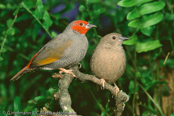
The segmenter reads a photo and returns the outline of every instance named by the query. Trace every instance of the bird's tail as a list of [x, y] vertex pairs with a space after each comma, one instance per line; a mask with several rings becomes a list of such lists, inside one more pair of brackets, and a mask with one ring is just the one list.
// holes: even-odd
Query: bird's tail
[[26, 73], [30, 71], [29, 70], [28, 66], [25, 67], [14, 76], [9, 80], [12, 81], [12, 80], [15, 81], [17, 80]]

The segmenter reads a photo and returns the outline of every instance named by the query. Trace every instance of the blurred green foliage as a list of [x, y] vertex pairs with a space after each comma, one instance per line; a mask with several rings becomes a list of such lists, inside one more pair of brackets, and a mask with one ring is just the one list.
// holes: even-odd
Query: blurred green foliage
[[[126, 106], [122, 116], [127, 116], [140, 115], [144, 116], [151, 115], [159, 115], [173, 116], [174, 112], [171, 105], [162, 107], [165, 103], [162, 100], [163, 96], [169, 96], [172, 89], [166, 81], [168, 74], [174, 71], [174, 58], [173, 54], [174, 46], [173, 40], [174, 34], [173, 26], [174, 28], [174, 1], [170, 0], [97, 0], [42, 0], [5, 0], [0, 2], [0, 76], [0, 112], [6, 111], [38, 111], [45, 107], [51, 111], [61, 111], [58, 101], [54, 100], [53, 93], [58, 90], [58, 80], [51, 78], [51, 75], [56, 71], [39, 71], [25, 75], [19, 80], [15, 82], [9, 82], [10, 78], [13, 76], [28, 63], [30, 59], [43, 45], [58, 34], [62, 32], [72, 19], [67, 19], [71, 13], [75, 19], [85, 20], [97, 25], [97, 29], [93, 29], [88, 32], [87, 35], [89, 42], [89, 48], [86, 56], [81, 63], [82, 67], [81, 71], [85, 73], [91, 74], [89, 66], [89, 61], [94, 49], [102, 36], [112, 32], [116, 32], [120, 33], [124, 36], [132, 38], [124, 43], [127, 56], [127, 67], [125, 73], [117, 82], [120, 89], [126, 92], [130, 97], [130, 99]], [[114, 115], [115, 106], [114, 105], [114, 100], [111, 93], [109, 91], [100, 89], [101, 87], [90, 82], [81, 83], [78, 79], [74, 79], [69, 88], [72, 100], [72, 108], [79, 114], [88, 116], [91, 115]], [[53, 9], [59, 6], [60, 10], [55, 13]], [[66, 13], [73, 11], [77, 8], [76, 16], [74, 12], [67, 14]], [[166, 60], [168, 52], [170, 54]], [[171, 109], [166, 111], [165, 109]]]

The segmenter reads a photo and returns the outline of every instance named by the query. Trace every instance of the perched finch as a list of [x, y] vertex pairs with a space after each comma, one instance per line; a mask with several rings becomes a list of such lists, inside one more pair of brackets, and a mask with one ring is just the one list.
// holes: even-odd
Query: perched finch
[[85, 56], [88, 48], [88, 41], [86, 36], [85, 35], [91, 27], [96, 27], [96, 26], [85, 21], [81, 20], [78, 20], [71, 22], [62, 33], [58, 35], [42, 47], [34, 56], [26, 66], [11, 79], [12, 80], [14, 81], [19, 79], [23, 74], [39, 69], [50, 70], [59, 69], [62, 71], [60, 72], [70, 73], [74, 76], [75, 76], [72, 72], [72, 70], [66, 70], [65, 68], [72, 66], [79, 63]]
[[[101, 78], [101, 82], [103, 83], [103, 87], [104, 87], [104, 83], [105, 81], [111, 84], [115, 83], [115, 81], [121, 77], [125, 70], [126, 66], [126, 57], [125, 52], [122, 46], [123, 41], [130, 39], [125, 37], [124, 36], [123, 38], [121, 34], [115, 33], [112, 33], [108, 34], [102, 38], [94, 51], [94, 52], [91, 58], [90, 65], [92, 73], [99, 78]], [[115, 84], [116, 88], [119, 88], [116, 86]]]

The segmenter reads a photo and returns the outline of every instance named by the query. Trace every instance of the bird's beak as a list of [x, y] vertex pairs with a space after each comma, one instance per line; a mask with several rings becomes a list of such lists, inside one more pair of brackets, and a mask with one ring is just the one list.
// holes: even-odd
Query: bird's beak
[[130, 38], [124, 37], [120, 37], [120, 41], [130, 40], [128, 39]]
[[86, 28], [89, 28], [96, 27], [98, 26], [88, 23], [86, 26]]

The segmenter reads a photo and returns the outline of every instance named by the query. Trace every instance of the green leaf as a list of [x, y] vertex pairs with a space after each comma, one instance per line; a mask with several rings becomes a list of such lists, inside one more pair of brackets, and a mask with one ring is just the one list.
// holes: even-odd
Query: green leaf
[[155, 28], [155, 26], [151, 26], [151, 27], [142, 28], [141, 31], [142, 33], [148, 36], [150, 36]]
[[108, 106], [110, 101], [109, 99], [105, 107], [106, 109], [102, 111], [101, 116], [106, 116], [110, 109]]
[[100, 0], [86, 0], [87, 2], [87, 3], [91, 4], [96, 3], [100, 3]]
[[7, 3], [6, 8], [10, 9], [13, 8], [13, 7], [14, 6], [9, 3]]
[[103, 9], [99, 8], [101, 9], [98, 9], [93, 12], [95, 16], [98, 15], [99, 15], [105, 12], [107, 10]]
[[47, 93], [49, 96], [52, 95], [55, 91], [56, 93], [56, 89], [51, 88], [50, 87], [48, 91], [47, 89]]
[[32, 32], [32, 38], [34, 42], [36, 40], [36, 36], [37, 37], [41, 27], [39, 23], [35, 23], [33, 30], [31, 30]]
[[[3, 83], [0, 84], [0, 88], [1, 92], [0, 90], [0, 95], [5, 98], [7, 97], [7, 89], [5, 84]], [[1, 56], [0, 58], [2, 58]]]
[[135, 6], [139, 6], [144, 3], [151, 1], [154, 1], [152, 0], [122, 0], [118, 2], [118, 5], [124, 7], [131, 7], [137, 5]]
[[[1, 70], [0, 75], [1, 73], [0, 80], [5, 80], [7, 76], [7, 73], [6, 72], [2, 72]], [[1, 56], [0, 58], [2, 58]]]
[[162, 46], [162, 45], [159, 40], [148, 40], [150, 41], [142, 42], [137, 42], [137, 49], [136, 49], [138, 53], [145, 52], [153, 50]]
[[160, 60], [159, 64], [161, 65], [159, 66], [169, 66], [170, 68], [174, 68], [174, 59], [167, 59], [164, 65], [164, 60]]
[[15, 29], [13, 28], [9, 28], [6, 33], [9, 35], [14, 35], [15, 33]]
[[2, 52], [6, 52], [6, 49], [4, 48], [3, 47], [0, 51]]
[[137, 38], [138, 38], [136, 34], [133, 34], [130, 38], [130, 39], [123, 42], [124, 45], [133, 45], [137, 43]]
[[33, 100], [29, 100], [28, 103], [31, 104], [33, 103], [36, 104], [41, 101], [45, 100], [46, 98], [43, 96], [39, 96], [35, 97]]
[[[17, 112], [22, 110], [20, 98], [17, 96], [16, 96], [14, 100], [14, 111]], [[20, 115], [16, 115], [14, 116], [18, 116]]]
[[47, 11], [45, 11], [43, 17], [44, 22], [43, 23], [43, 28], [48, 29], [49, 29], [49, 28], [53, 23]]
[[143, 18], [132, 21], [128, 24], [128, 26], [140, 29], [143, 28], [151, 26], [156, 24], [160, 22], [160, 20], [161, 22], [163, 18], [163, 14], [159, 12], [156, 13], [149, 16], [144, 16]]
[[6, 7], [4, 4], [0, 4], [0, 9], [5, 9]]
[[131, 7], [135, 5], [136, 5], [137, 1], [138, 0], [122, 0], [118, 2], [118, 5], [124, 7]]
[[41, 0], [37, 0], [36, 5], [37, 8], [36, 9], [33, 14], [34, 16], [35, 17], [39, 19], [43, 18], [42, 17], [43, 8], [43, 4]]
[[10, 27], [11, 23], [12, 25], [13, 20], [12, 19], [8, 19], [7, 22], [7, 27]]
[[129, 93], [132, 94], [136, 92], [137, 91], [138, 91], [139, 88], [137, 83], [136, 85], [136, 91], [135, 90], [134, 82], [135, 83], [132, 79], [129, 84]]
[[33, 99], [35, 100], [29, 100], [28, 103], [30, 103], [32, 106], [32, 104], [36, 104], [40, 106], [43, 106], [45, 103], [51, 101], [49, 100], [53, 100], [52, 99], [48, 97], [48, 98], [44, 96], [38, 96]]
[[144, 3], [151, 1], [154, 1], [152, 0], [138, 0], [136, 6], [139, 6]]
[[37, 101], [44, 99], [44, 96], [38, 96], [33, 99]]
[[84, 5], [80, 5], [79, 10], [79, 11], [83, 12], [85, 10], [85, 6]]
[[160, 50], [154, 52], [153, 55], [152, 59], [154, 60], [159, 57], [162, 53], [162, 49], [158, 49]]
[[0, 57], [0, 61], [4, 60], [3, 59], [3, 57]]
[[165, 4], [165, 2], [161, 1], [157, 2], [154, 2], [145, 4], [139, 7], [135, 7], [133, 11], [132, 11], [127, 15], [127, 19], [130, 20], [140, 17], [142, 15], [152, 13], [160, 10], [164, 8]]
[[142, 114], [142, 116], [154, 116], [156, 115], [151, 112], [149, 111], [144, 111]]
[[170, 21], [174, 21], [174, 14], [166, 13], [164, 17], [164, 20]]
[[53, 31], [51, 34], [53, 38], [58, 35], [57, 34], [57, 33]]
[[141, 74], [138, 70], [136, 73], [136, 77], [141, 77]]
[[15, 93], [16, 87], [14, 84], [15, 83], [10, 83], [9, 87], [9, 91], [8, 91], [11, 98], [14, 98], [16, 91]]
[[135, 7], [133, 11], [130, 12], [127, 16], [127, 20], [131, 20], [135, 18], [142, 16], [141, 15], [137, 7]]
[[26, 8], [30, 9], [31, 8], [35, 5], [36, 1], [37, 0], [23, 0], [22, 5]]

